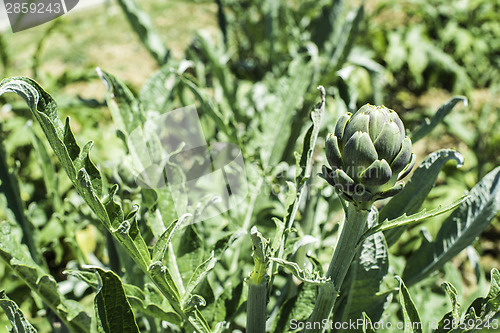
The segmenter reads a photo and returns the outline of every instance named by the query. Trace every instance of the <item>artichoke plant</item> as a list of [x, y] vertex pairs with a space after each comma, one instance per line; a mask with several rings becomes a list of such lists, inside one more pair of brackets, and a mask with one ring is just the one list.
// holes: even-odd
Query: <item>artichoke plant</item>
[[[325, 147], [327, 160], [331, 168], [323, 166], [322, 175], [344, 198], [353, 204], [346, 206], [346, 218], [344, 226], [341, 230], [326, 276], [332, 282], [322, 286], [319, 291], [315, 306], [309, 320], [311, 324], [328, 319], [334, 306], [345, 277], [358, 248], [352, 244], [359, 244], [366, 229], [369, 216], [375, 200], [389, 197], [395, 195], [403, 189], [404, 185], [400, 180], [410, 172], [415, 163], [415, 156], [412, 152], [412, 144], [410, 138], [405, 137], [405, 130], [402, 122], [396, 112], [383, 106], [375, 106], [368, 104], [360, 108], [354, 115], [348, 113], [340, 117], [337, 123], [333, 134], [327, 135]], [[315, 333], [324, 331], [322, 329], [306, 329], [306, 333]]]
[[326, 143], [326, 156], [331, 169], [323, 165], [322, 177], [338, 190], [345, 198], [359, 207], [370, 207], [375, 200], [386, 198], [395, 195], [403, 189], [404, 185], [400, 180], [410, 172], [415, 163], [415, 156], [412, 152], [412, 144], [410, 138], [405, 136], [404, 126], [396, 112], [384, 106], [377, 106], [366, 104], [353, 115], [349, 113], [342, 115], [336, 125], [334, 133], [327, 136]]

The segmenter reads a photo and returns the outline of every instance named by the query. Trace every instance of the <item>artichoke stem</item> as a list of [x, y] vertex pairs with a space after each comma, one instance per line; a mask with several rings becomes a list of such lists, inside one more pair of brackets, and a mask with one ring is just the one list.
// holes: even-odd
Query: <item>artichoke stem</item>
[[247, 322], [246, 333], [264, 333], [266, 325], [266, 316], [267, 294], [267, 287], [268, 281], [263, 279], [260, 283], [256, 283], [252, 280], [250, 280], [248, 286], [247, 315]]
[[255, 226], [251, 230], [251, 238], [254, 250], [252, 255], [254, 260], [254, 268], [250, 276], [247, 280], [248, 284], [247, 315], [247, 320], [246, 333], [264, 333], [266, 324], [267, 289], [269, 278], [266, 272], [268, 265], [268, 244], [265, 238], [258, 232]]
[[362, 235], [366, 228], [368, 215], [370, 211], [371, 207], [364, 207], [368, 210], [358, 208], [351, 203], [347, 209], [347, 215], [330, 264], [326, 277], [331, 280], [320, 288], [316, 301], [315, 306], [305, 330], [306, 333], [320, 333], [324, 331], [324, 328], [329, 327], [327, 323], [338, 296], [338, 292], [357, 251], [357, 245]]

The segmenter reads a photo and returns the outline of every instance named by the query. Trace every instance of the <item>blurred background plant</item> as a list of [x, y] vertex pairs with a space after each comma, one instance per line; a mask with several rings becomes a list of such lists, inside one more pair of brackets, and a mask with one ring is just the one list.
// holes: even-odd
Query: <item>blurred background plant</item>
[[[414, 146], [420, 160], [437, 149], [455, 147], [465, 158], [464, 166], [458, 170], [453, 163], [446, 164], [424, 206], [431, 209], [451, 198], [457, 198], [500, 164], [500, 81], [500, 0], [367, 1], [365, 5], [340, 1], [275, 1], [271, 0], [161, 1], [140, 2], [121, 0], [66, 15], [51, 23], [16, 34], [0, 32], [0, 72], [4, 77], [23, 75], [35, 78], [58, 101], [60, 117], [71, 116], [71, 125], [79, 142], [96, 141], [91, 155], [102, 172], [105, 184], [120, 184], [118, 195], [127, 209], [142, 202], [141, 218], [146, 221], [159, 205], [153, 194], [137, 188], [126, 165], [128, 151], [117, 134], [116, 116], [107, 108], [106, 90], [94, 69], [98, 66], [122, 80], [145, 111], [163, 112], [194, 103], [202, 116], [204, 133], [211, 141], [229, 141], [242, 146], [252, 191], [248, 202], [230, 215], [195, 231], [211, 245], [219, 241], [210, 226], [229, 234], [256, 224], [266, 237], [274, 232], [273, 219], [286, 217], [296, 168], [294, 152], [300, 152], [308, 126], [306, 120], [317, 99], [316, 85], [326, 86], [326, 108], [319, 136], [323, 139], [341, 113], [355, 110], [364, 103], [383, 104], [397, 111], [411, 132], [435, 114], [436, 109], [456, 93], [467, 96], [468, 106], [457, 106], [436, 129]], [[52, 152], [46, 147], [40, 127], [29, 124], [32, 118], [23, 101], [12, 95], [1, 95], [1, 131], [7, 168], [16, 176], [22, 203], [14, 212], [5, 195], [0, 195], [0, 220], [15, 221], [22, 215], [27, 226], [35, 230], [32, 244], [57, 282], [62, 282], [61, 293], [92, 310], [93, 291], [84, 282], [66, 277], [62, 271], [84, 264], [97, 264], [111, 267], [127, 283], [142, 285], [141, 275], [116, 247], [71, 185]], [[337, 234], [342, 205], [322, 183], [314, 178], [297, 215], [297, 234], [290, 238], [284, 255], [298, 262], [328, 262]], [[243, 328], [243, 277], [252, 270], [251, 246], [242, 242], [225, 259], [221, 268], [200, 287], [208, 303], [215, 304], [207, 312], [212, 320], [234, 319], [231, 328]], [[462, 304], [484, 292], [486, 279], [483, 272], [498, 266], [500, 225], [497, 218], [476, 243], [447, 264], [438, 277], [459, 286]], [[0, 284], [41, 332], [54, 331], [53, 315], [37, 297], [26, 299], [29, 290], [19, 279], [13, 279], [7, 266], [0, 265]], [[449, 311], [448, 298], [435, 279], [430, 279], [415, 292], [417, 304], [436, 304], [425, 313], [430, 319]], [[274, 319], [287, 317], [279, 311], [286, 299], [290, 309], [297, 287], [288, 275], [276, 275], [269, 308]], [[396, 265], [421, 245], [421, 224], [410, 228], [391, 249], [391, 264]], [[424, 224], [432, 236], [437, 234], [444, 215]], [[153, 318], [143, 315], [138, 323], [141, 329], [156, 327]], [[325, 162], [319, 148], [313, 159], [316, 168]], [[147, 244], [155, 240], [153, 231], [143, 228]], [[233, 285], [233, 295], [219, 289], [219, 285]], [[398, 308], [393, 303], [387, 312], [398, 318]], [[312, 248], [319, 258], [308, 259], [306, 255]], [[0, 325], [7, 326], [7, 318], [2, 313]], [[314, 242], [321, 238], [321, 248]], [[122, 261], [114, 267], [116, 257]], [[201, 253], [209, 253], [209, 245]]]

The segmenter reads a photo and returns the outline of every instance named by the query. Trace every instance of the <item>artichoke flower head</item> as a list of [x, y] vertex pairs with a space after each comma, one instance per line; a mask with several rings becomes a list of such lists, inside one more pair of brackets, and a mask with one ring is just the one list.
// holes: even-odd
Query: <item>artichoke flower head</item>
[[353, 115], [349, 113], [342, 115], [336, 125], [334, 133], [327, 136], [325, 146], [327, 160], [331, 169], [323, 165], [322, 177], [338, 190], [344, 198], [360, 207], [368, 207], [376, 200], [385, 198], [395, 195], [403, 189], [404, 185], [400, 180], [410, 172], [415, 163], [415, 156], [412, 152], [412, 144], [410, 138], [405, 136], [404, 125], [396, 112], [384, 106], [377, 106], [366, 104]]

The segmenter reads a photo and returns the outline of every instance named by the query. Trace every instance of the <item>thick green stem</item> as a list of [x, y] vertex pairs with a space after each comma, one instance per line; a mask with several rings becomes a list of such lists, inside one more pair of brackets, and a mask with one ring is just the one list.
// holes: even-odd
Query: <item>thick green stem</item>
[[246, 333], [265, 333], [266, 315], [267, 293], [267, 286], [269, 281], [269, 277], [266, 273], [269, 263], [268, 258], [269, 252], [267, 240], [258, 232], [255, 226], [251, 230], [251, 237], [254, 249], [253, 254], [254, 264], [254, 268], [250, 276], [247, 281], [248, 285], [247, 316], [247, 320]]
[[320, 288], [313, 312], [309, 320], [310, 325], [306, 326], [311, 328], [304, 331], [308, 333], [320, 333], [324, 331], [324, 320], [329, 318], [338, 296], [338, 293], [352, 261], [357, 251], [357, 245], [367, 225], [367, 220], [370, 209], [362, 210], [350, 204], [347, 211], [347, 215], [326, 276], [331, 280]]
[[247, 315], [247, 322], [246, 333], [265, 333], [266, 317], [267, 287], [267, 279], [263, 279], [261, 283], [257, 284], [256, 285], [253, 281], [249, 281], [248, 286]]

